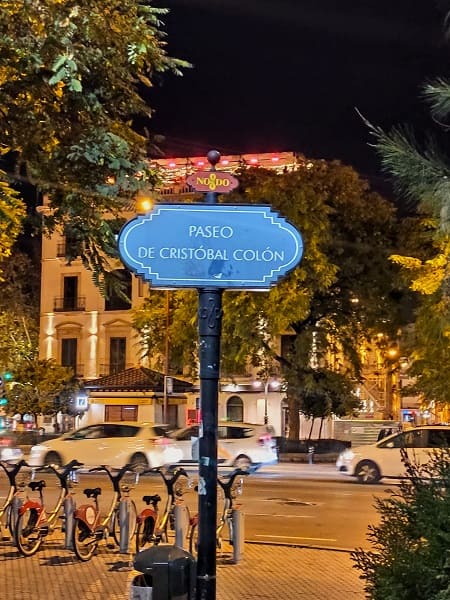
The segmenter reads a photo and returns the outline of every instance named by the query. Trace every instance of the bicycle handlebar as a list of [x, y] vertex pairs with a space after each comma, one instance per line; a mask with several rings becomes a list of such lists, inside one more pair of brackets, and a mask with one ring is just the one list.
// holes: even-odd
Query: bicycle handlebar
[[250, 474], [249, 471], [243, 470], [239, 468], [236, 469], [228, 475], [227, 474], [228, 481], [224, 481], [218, 477], [217, 481], [220, 486], [223, 490], [226, 498], [232, 499], [231, 495], [231, 491], [236, 477], [241, 476], [246, 476]]
[[68, 463], [60, 467], [50, 464], [35, 468], [36, 471], [40, 471], [44, 470], [49, 469], [56, 475], [62, 488], [67, 491], [68, 489], [68, 479], [70, 474], [75, 470], [83, 466], [83, 463], [80, 463], [78, 460], [74, 459]]
[[110, 467], [103, 465], [89, 469], [89, 472], [100, 471], [105, 471], [107, 474], [113, 486], [114, 491], [120, 494], [120, 488], [119, 484], [126, 472], [131, 472], [135, 473], [134, 464], [128, 463], [119, 469], [117, 473], [114, 476]]
[[189, 478], [187, 471], [182, 467], [178, 467], [174, 469], [173, 473], [169, 473], [169, 476], [166, 476], [167, 471], [160, 467], [153, 468], [143, 471], [143, 474], [152, 472], [156, 472], [160, 474], [162, 478], [167, 489], [168, 495], [173, 498], [175, 494], [174, 493], [174, 487], [176, 482], [180, 476], [185, 476], [188, 480]]
[[12, 468], [7, 469], [7, 464], [9, 467], [9, 463], [6, 461], [0, 461], [0, 465], [3, 469], [8, 478], [11, 487], [16, 487], [15, 480], [17, 475], [21, 468], [25, 466], [29, 466], [25, 460], [21, 458], [21, 460], [14, 464], [13, 464]]

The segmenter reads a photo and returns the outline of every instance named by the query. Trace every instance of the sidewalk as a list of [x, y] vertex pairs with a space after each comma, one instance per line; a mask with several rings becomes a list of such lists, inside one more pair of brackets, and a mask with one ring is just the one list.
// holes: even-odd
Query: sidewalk
[[[246, 543], [242, 561], [238, 565], [222, 564], [219, 557], [217, 567], [217, 600], [273, 600], [364, 600], [363, 583], [358, 577], [358, 572], [354, 569], [348, 553], [331, 550], [322, 550], [275, 545], [266, 545]], [[0, 542], [0, 575], [2, 600], [97, 600], [101, 599], [116, 600], [128, 600], [130, 581], [134, 574], [131, 565], [132, 556], [119, 554], [118, 550], [107, 550], [103, 544], [97, 554], [89, 562], [80, 563], [72, 553], [62, 547], [62, 539], [52, 535], [35, 556], [26, 558], [19, 555], [15, 547], [8, 542]]]

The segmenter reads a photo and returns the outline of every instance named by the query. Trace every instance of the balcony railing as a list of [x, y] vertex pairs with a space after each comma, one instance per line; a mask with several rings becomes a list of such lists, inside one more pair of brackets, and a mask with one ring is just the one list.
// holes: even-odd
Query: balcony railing
[[132, 368], [135, 365], [132, 363], [125, 363], [122, 362], [118, 363], [101, 364], [99, 365], [100, 369], [99, 373], [99, 377], [103, 377], [108, 375], [112, 375], [120, 372], [126, 369]]
[[63, 297], [61, 298], [54, 298], [54, 312], [84, 311], [86, 303], [86, 297]]
[[75, 365], [72, 364], [68, 365], [61, 365], [67, 368], [72, 368], [74, 372], [75, 377], [80, 378], [84, 376], [84, 365], [82, 364], [77, 364]]

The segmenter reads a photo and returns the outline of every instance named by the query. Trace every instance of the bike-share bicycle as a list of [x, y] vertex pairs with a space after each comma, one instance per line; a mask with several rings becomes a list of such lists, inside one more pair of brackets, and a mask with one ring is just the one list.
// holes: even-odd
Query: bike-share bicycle
[[[181, 503], [186, 480], [189, 481], [188, 473], [182, 468], [176, 468], [172, 471], [166, 471], [161, 468], [153, 468], [155, 469], [144, 470], [142, 474], [155, 472], [160, 474], [166, 487], [167, 495], [164, 511], [160, 516], [158, 505], [162, 498], [157, 494], [153, 495], [143, 496], [142, 500], [146, 503], [147, 507], [142, 510], [137, 517], [136, 538], [136, 552], [140, 551], [150, 546], [159, 544], [160, 542], [169, 543], [175, 541], [175, 513], [176, 509]], [[187, 523], [190, 519], [187, 515]], [[184, 507], [186, 511], [188, 507]]]
[[[73, 549], [78, 559], [82, 561], [88, 561], [94, 554], [101, 540], [112, 538], [117, 546], [128, 548], [135, 534], [137, 514], [135, 503], [129, 497], [131, 483], [120, 484], [126, 473], [133, 473], [134, 481], [138, 480], [134, 469], [135, 465], [128, 464], [118, 470], [114, 469], [117, 473], [113, 474], [113, 470], [104, 465], [90, 469], [90, 472], [101, 471], [106, 472], [113, 486], [113, 495], [107, 514], [102, 518], [99, 507], [98, 498], [102, 491], [100, 487], [84, 489], [84, 493], [88, 499], [93, 499], [93, 502], [84, 504], [75, 510], [73, 536]], [[121, 520], [121, 515], [126, 513], [127, 523]], [[121, 507], [125, 506], [126, 510], [121, 513]], [[125, 542], [120, 538], [126, 536]]]
[[[234, 499], [242, 493], [243, 483], [242, 477], [250, 474], [249, 470], [236, 469], [227, 476], [226, 480], [220, 478], [216, 479], [223, 492], [223, 508], [216, 530], [216, 547], [219, 552], [224, 551], [224, 540], [233, 548], [236, 537], [236, 531], [234, 517]], [[189, 536], [189, 551], [195, 557], [197, 557], [198, 551], [198, 514], [191, 519], [191, 524]], [[241, 478], [236, 482], [237, 477]]]
[[22, 468], [28, 466], [24, 459], [12, 465], [6, 461], [0, 461], [0, 466], [3, 470], [8, 480], [9, 488], [2, 506], [0, 506], [0, 537], [3, 541], [13, 539], [18, 513], [18, 507], [23, 503], [25, 486], [26, 486], [25, 480], [17, 481], [19, 472]]
[[83, 465], [76, 460], [73, 460], [66, 465], [60, 468], [53, 465], [47, 465], [36, 470], [50, 470], [57, 476], [60, 486], [60, 492], [54, 508], [48, 513], [45, 507], [43, 490], [46, 486], [45, 480], [31, 481], [28, 485], [33, 492], [39, 491], [39, 498], [28, 498], [19, 509], [17, 522], [14, 534], [15, 545], [23, 556], [32, 556], [38, 551], [43, 541], [55, 528], [56, 523], [60, 516], [61, 509], [64, 502], [72, 492], [72, 488], [75, 480], [75, 470]]

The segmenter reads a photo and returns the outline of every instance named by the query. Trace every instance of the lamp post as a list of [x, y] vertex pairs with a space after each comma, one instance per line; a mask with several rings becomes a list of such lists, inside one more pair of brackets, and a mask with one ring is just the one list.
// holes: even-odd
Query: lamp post
[[268, 407], [269, 393], [271, 391], [278, 390], [281, 384], [278, 380], [269, 377], [263, 381], [255, 382], [255, 385], [259, 386], [263, 385], [264, 393], [264, 425], [269, 423]]

